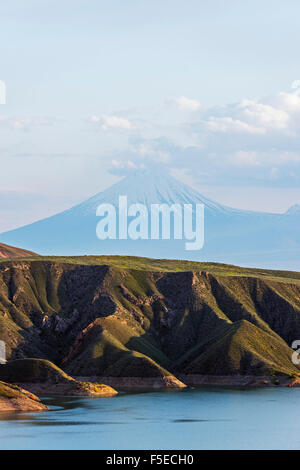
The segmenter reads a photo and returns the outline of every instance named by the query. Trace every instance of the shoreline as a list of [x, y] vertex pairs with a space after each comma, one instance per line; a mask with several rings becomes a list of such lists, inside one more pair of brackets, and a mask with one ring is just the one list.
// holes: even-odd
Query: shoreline
[[293, 379], [287, 376], [273, 376], [233, 375], [234, 376], [224, 375], [200, 375], [192, 374], [190, 375], [180, 376], [180, 379], [185, 381], [185, 383], [192, 387], [207, 387], [211, 386], [218, 387], [239, 387], [254, 388], [261, 387], [259, 388], [268, 387], [285, 387], [290, 386]]
[[173, 376], [151, 377], [109, 377], [87, 376], [76, 376], [75, 380], [80, 382], [94, 384], [101, 384], [106, 388], [101, 395], [84, 393], [79, 390], [71, 390], [67, 384], [59, 383], [33, 383], [19, 382], [14, 384], [38, 396], [45, 396], [49, 395], [58, 396], [97, 397], [109, 397], [117, 395], [117, 391], [130, 392], [172, 391], [183, 391], [192, 388], [222, 387], [231, 388], [243, 388], [248, 389], [253, 388], [286, 387], [295, 388], [300, 387], [300, 378], [292, 378], [285, 376], [252, 376], [248, 375], [244, 376], [220, 376], [198, 375], [184, 375], [176, 377]]
[[253, 376], [249, 375], [241, 376], [242, 375], [232, 376], [192, 375], [177, 375], [178, 384], [174, 380], [174, 376], [156, 377], [98, 377], [94, 376], [84, 377], [76, 377], [76, 380], [94, 382], [99, 382], [117, 389], [124, 390], [137, 390], [148, 389], [152, 390], [175, 389], [184, 389], [192, 387], [207, 387], [211, 386], [218, 387], [247, 387], [251, 388], [260, 387], [300, 387], [300, 380], [291, 378], [286, 376]]

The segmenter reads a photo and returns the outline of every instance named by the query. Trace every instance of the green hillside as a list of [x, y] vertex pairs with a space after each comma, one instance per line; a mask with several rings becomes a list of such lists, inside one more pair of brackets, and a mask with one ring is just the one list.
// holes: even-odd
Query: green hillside
[[289, 346], [295, 339], [300, 338], [300, 273], [249, 269], [213, 263], [195, 263], [187, 261], [154, 260], [145, 258], [106, 257], [53, 257], [0, 261], [0, 339], [6, 342], [8, 359], [37, 358], [51, 361], [72, 376], [157, 377], [187, 374], [215, 374], [220, 375], [241, 374], [266, 375], [274, 373], [292, 375], [300, 372], [291, 362], [292, 351]]
[[40, 359], [18, 359], [20, 360], [11, 361], [0, 367], [0, 380], [7, 382], [16, 382], [45, 383], [43, 382], [52, 383], [66, 383], [75, 380], [69, 376], [58, 367], [53, 364], [49, 361]]
[[246, 320], [242, 320], [233, 324], [224, 335], [223, 335], [212, 344], [208, 346], [204, 352], [189, 363], [185, 368], [185, 372], [189, 374], [228, 375], [244, 374], [259, 375], [266, 375], [274, 373], [291, 374], [295, 373], [295, 368], [292, 363], [290, 349], [282, 339], [265, 332], [255, 326]]
[[[25, 358], [27, 359], [12, 360], [0, 366], [0, 399], [1, 397], [1, 385], [2, 381], [10, 383], [20, 383], [25, 385], [26, 389], [31, 389], [38, 390], [38, 393], [56, 395], [56, 394], [86, 396], [104, 397], [117, 395], [117, 392], [112, 388], [103, 384], [77, 381], [51, 362], [46, 360], [34, 358]], [[1, 401], [0, 403], [0, 412], [1, 410]]]

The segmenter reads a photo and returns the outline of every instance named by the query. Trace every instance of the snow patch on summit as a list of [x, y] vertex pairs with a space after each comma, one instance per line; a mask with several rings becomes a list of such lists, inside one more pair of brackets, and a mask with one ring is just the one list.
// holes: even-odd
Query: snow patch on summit
[[127, 196], [128, 204], [142, 203], [148, 207], [152, 204], [166, 204], [170, 205], [175, 204], [205, 204], [205, 210], [213, 214], [237, 214], [241, 215], [248, 211], [241, 211], [225, 206], [205, 197], [194, 189], [177, 180], [168, 174], [144, 170], [139, 170], [127, 176], [123, 179], [106, 190], [97, 194], [89, 199], [65, 212], [80, 215], [94, 215], [98, 206], [104, 203], [108, 203], [118, 207], [119, 200], [119, 196]]
[[285, 215], [286, 214], [287, 215], [294, 215], [299, 214], [300, 216], [300, 204], [296, 204], [292, 206], [286, 211]]

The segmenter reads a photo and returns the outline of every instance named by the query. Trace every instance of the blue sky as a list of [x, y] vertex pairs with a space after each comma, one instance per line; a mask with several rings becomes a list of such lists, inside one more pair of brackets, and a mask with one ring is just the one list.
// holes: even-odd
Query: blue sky
[[207, 196], [236, 207], [282, 212], [295, 203], [300, 203], [300, 90], [299, 29], [300, 3], [296, 0], [277, 1], [273, 0], [106, 0], [11, 0], [1, 5], [0, 28], [0, 79], [5, 81], [7, 88], [7, 104], [0, 106], [0, 161], [2, 172], [0, 191], [0, 231], [15, 227], [62, 210], [107, 187], [132, 168], [156, 164], [197, 188]]

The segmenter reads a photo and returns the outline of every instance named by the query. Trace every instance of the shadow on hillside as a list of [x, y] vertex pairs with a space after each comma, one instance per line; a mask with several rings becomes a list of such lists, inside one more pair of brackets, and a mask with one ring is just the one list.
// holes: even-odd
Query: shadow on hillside
[[103, 285], [104, 281], [109, 269], [109, 266], [99, 266], [79, 265], [65, 271], [62, 276], [59, 284], [57, 292], [61, 308], [61, 312], [65, 315], [71, 315], [76, 308], [81, 314], [83, 311], [85, 316], [94, 319], [100, 316], [106, 316], [111, 315], [116, 311], [116, 306], [110, 295], [105, 289]]
[[[36, 304], [28, 314], [34, 326], [19, 330], [19, 334], [25, 339], [14, 349], [11, 359], [17, 359], [27, 357], [43, 358], [59, 364], [79, 333], [99, 317], [104, 317], [115, 314], [116, 305], [110, 294], [103, 285], [109, 269], [107, 266], [69, 265], [62, 275], [58, 285], [56, 295], [61, 309], [55, 313], [51, 308], [46, 311], [40, 306], [38, 295]], [[48, 281], [46, 281], [47, 296], [49, 296]], [[40, 308], [35, 307], [39, 304]]]

